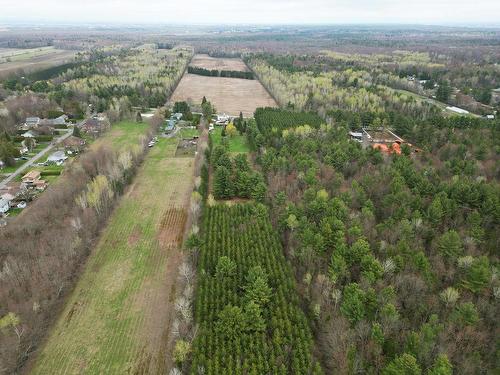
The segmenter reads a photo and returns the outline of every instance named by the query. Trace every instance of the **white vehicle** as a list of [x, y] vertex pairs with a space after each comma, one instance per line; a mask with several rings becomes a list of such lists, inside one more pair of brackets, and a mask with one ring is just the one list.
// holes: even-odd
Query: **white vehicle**
[[17, 204], [17, 208], [23, 209], [26, 208], [27, 205], [25, 201], [21, 201], [21, 202]]
[[148, 147], [152, 147], [156, 144], [155, 143], [154, 141], [150, 141], [148, 144]]

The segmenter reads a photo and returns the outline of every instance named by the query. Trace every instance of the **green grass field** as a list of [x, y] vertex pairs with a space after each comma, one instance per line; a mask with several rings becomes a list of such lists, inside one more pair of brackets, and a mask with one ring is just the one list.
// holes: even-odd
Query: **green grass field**
[[194, 129], [190, 128], [180, 128], [179, 133], [177, 134], [179, 134], [181, 138], [191, 138], [195, 136], [199, 135], [199, 133], [197, 129], [195, 127]]
[[150, 126], [146, 123], [140, 123], [129, 121], [123, 121], [113, 125], [111, 129], [102, 137], [97, 139], [92, 145], [92, 147], [98, 147], [101, 145], [110, 145], [117, 150], [123, 149], [124, 147], [128, 147], [133, 144], [134, 145], [138, 144], [140, 137], [146, 134]]
[[[246, 137], [239, 134], [233, 137], [226, 137], [229, 141], [229, 152], [234, 153], [248, 153], [250, 150], [247, 143]], [[222, 135], [221, 137], [222, 127], [216, 127], [211, 133], [212, 138], [215, 146], [222, 142]]]
[[166, 344], [169, 340], [170, 322], [174, 314], [173, 301], [175, 292], [176, 272], [182, 257], [180, 248], [192, 186], [194, 158], [173, 158], [177, 144], [177, 139], [161, 139], [158, 143], [151, 149], [133, 182], [111, 217], [88, 261], [84, 271], [38, 358], [33, 369], [32, 374], [124, 374], [167, 373]]

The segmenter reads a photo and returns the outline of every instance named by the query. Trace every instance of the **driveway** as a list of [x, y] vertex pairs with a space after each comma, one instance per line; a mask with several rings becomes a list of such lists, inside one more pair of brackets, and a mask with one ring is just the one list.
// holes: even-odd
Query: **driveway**
[[18, 168], [15, 172], [11, 173], [7, 178], [0, 182], [0, 190], [5, 188], [9, 182], [10, 182], [27, 169], [33, 166], [33, 164], [43, 156], [49, 152], [55, 146], [67, 138], [72, 135], [73, 129], [69, 129], [66, 133], [50, 143], [48, 146], [39, 152], [24, 164]]

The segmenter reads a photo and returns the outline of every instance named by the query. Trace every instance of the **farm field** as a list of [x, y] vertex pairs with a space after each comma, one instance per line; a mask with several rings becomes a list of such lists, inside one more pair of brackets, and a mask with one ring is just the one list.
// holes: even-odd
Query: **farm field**
[[63, 64], [72, 60], [76, 53], [75, 51], [58, 50], [53, 47], [41, 47], [43, 48], [23, 49], [6, 49], [0, 48], [0, 78], [5, 77], [21, 69], [26, 73]]
[[[235, 116], [239, 115], [240, 110], [245, 117], [252, 117], [256, 108], [261, 107], [277, 107], [276, 103], [258, 80], [250, 80], [237, 78], [215, 77], [202, 76], [194, 74], [186, 73], [181, 80], [171, 98], [170, 102], [183, 101], [193, 104], [200, 104], [204, 95], [214, 106], [219, 113], [224, 113]], [[247, 68], [241, 59], [232, 59], [212, 58], [207, 55], [195, 55], [191, 63], [204, 68], [241, 70]]]
[[193, 57], [190, 66], [203, 68], [210, 70], [218, 70], [241, 71], [249, 71], [248, 67], [245, 64], [241, 59], [237, 58], [218, 58], [212, 57], [206, 54], [198, 54]]
[[166, 373], [168, 369], [167, 348], [169, 341], [170, 321], [173, 316], [173, 302], [177, 269], [182, 258], [181, 247], [189, 200], [192, 191], [194, 158], [173, 158], [177, 143], [176, 139], [161, 139], [150, 151], [130, 188], [111, 217], [94, 250], [76, 287], [34, 366], [33, 374], [81, 374]]
[[235, 116], [239, 115], [240, 110], [245, 117], [252, 117], [256, 108], [261, 107], [275, 107], [277, 105], [258, 80], [251, 80], [235, 78], [215, 77], [210, 77], [186, 73], [182, 78], [171, 99], [172, 102], [181, 101], [185, 101], [197, 104], [201, 102], [204, 95], [216, 108], [219, 113], [224, 113]]

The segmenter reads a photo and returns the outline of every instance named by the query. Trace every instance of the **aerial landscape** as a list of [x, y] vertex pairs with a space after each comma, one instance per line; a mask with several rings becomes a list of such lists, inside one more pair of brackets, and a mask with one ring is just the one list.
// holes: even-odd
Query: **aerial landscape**
[[499, 375], [500, 365], [500, 4], [487, 0], [470, 3], [446, 0], [419, 4], [434, 11], [422, 14], [396, 1], [264, 1], [190, 0], [166, 3], [157, 0], [84, 2], [22, 0], [0, 6], [0, 374], [333, 375], [339, 374], [396, 375]]

